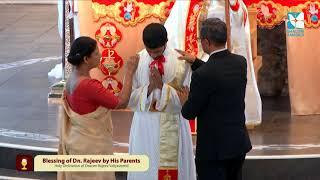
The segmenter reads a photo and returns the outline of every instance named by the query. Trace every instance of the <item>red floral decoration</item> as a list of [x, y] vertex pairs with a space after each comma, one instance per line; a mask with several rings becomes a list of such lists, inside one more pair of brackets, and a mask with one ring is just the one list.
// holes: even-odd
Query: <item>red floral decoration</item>
[[105, 77], [105, 78], [102, 82], [103, 86], [110, 91], [115, 95], [118, 96], [123, 87], [122, 83], [118, 81], [115, 77], [110, 75], [110, 76]]
[[138, 17], [139, 17], [139, 6], [133, 1], [124, 1], [120, 7], [119, 6], [120, 12], [120, 17], [122, 17], [123, 18], [125, 22], [131, 21], [131, 22], [135, 21], [135, 18]]
[[190, 3], [190, 5], [187, 18], [185, 37], [185, 51], [194, 55], [197, 55], [199, 50], [197, 38], [198, 31], [197, 28], [198, 23], [197, 22], [199, 16], [202, 8], [203, 8], [204, 2], [200, 0], [192, 0]]
[[118, 22], [126, 26], [135, 26], [139, 23], [143, 22], [146, 19], [152, 17], [158, 18], [158, 19], [163, 22], [167, 19], [170, 10], [174, 4], [175, 0], [92, 0], [91, 8], [93, 9], [93, 17], [95, 22], [98, 22], [100, 18], [108, 17], [113, 19]]
[[276, 15], [277, 11], [276, 8], [273, 7], [272, 4], [268, 3], [262, 3], [257, 9], [257, 19], [263, 24], [267, 23], [267, 24], [271, 23], [276, 19]]
[[104, 74], [107, 75], [115, 75], [123, 65], [123, 60], [117, 53], [114, 49], [107, 49], [103, 51], [102, 54], [100, 62], [99, 67]]
[[311, 2], [307, 4], [306, 4], [305, 8], [302, 9], [302, 11], [304, 14], [304, 18], [306, 27], [318, 27], [320, 24], [320, 5], [319, 3], [315, 3]]
[[114, 48], [116, 45], [121, 39], [122, 35], [120, 31], [119, 31], [114, 23], [110, 22], [107, 22], [103, 23], [97, 31], [96, 30], [95, 37], [96, 39], [102, 47], [107, 48]]

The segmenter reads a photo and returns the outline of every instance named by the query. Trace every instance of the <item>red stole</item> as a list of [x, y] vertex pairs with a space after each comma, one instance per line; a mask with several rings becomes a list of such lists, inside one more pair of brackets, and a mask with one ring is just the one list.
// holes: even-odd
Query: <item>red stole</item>
[[165, 58], [162, 54], [161, 56], [159, 56], [152, 61], [149, 67], [151, 68], [153, 67], [157, 68], [161, 76], [165, 75], [164, 74], [164, 63], [166, 59]]

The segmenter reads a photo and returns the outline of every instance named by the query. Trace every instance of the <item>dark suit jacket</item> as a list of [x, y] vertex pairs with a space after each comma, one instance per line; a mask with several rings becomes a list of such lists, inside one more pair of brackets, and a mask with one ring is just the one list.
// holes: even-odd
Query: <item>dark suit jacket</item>
[[252, 147], [245, 124], [245, 95], [247, 79], [247, 68], [246, 59], [242, 56], [230, 53], [228, 50], [226, 50], [212, 54], [206, 63], [200, 60], [196, 60], [192, 65], [193, 74], [192, 74], [189, 97], [182, 109], [182, 114], [185, 119], [193, 119], [197, 116], [197, 136], [196, 159], [203, 160], [220, 160], [232, 158], [242, 155], [250, 151]]

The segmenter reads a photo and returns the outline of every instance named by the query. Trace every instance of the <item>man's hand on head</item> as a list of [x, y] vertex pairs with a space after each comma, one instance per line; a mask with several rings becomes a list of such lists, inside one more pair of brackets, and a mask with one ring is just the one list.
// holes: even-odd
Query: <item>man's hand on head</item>
[[181, 56], [177, 58], [180, 60], [184, 60], [191, 64], [196, 60], [196, 56], [193, 55], [186, 52], [187, 51], [178, 50], [180, 49], [175, 49]]

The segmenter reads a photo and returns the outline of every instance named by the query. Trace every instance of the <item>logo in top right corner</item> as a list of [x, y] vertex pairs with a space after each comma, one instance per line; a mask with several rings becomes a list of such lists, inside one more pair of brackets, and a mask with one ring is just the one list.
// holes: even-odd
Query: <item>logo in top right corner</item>
[[303, 36], [304, 34], [304, 13], [302, 12], [288, 12], [287, 30], [288, 36]]

